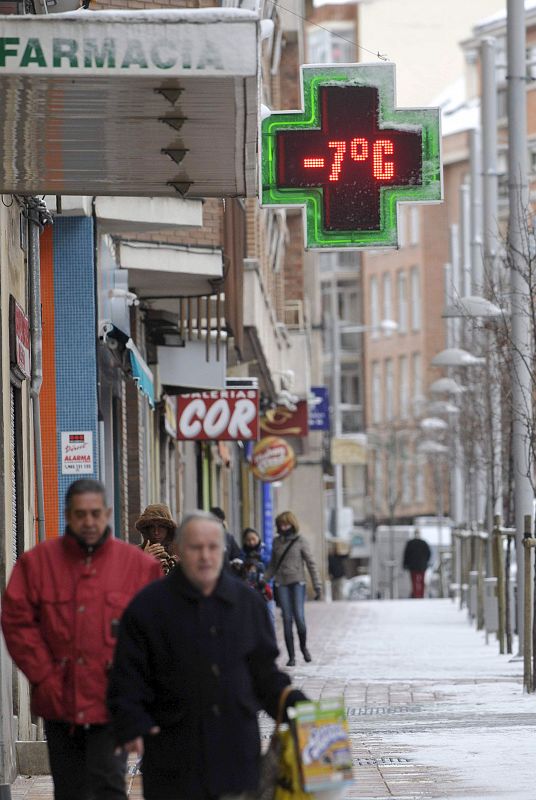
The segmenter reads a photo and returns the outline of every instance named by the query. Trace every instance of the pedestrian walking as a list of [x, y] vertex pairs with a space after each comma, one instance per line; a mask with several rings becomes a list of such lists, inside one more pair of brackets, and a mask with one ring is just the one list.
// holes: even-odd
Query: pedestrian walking
[[146, 553], [159, 560], [162, 570], [166, 574], [175, 567], [177, 560], [171, 549], [176, 529], [176, 525], [168, 506], [164, 504], [152, 504], [147, 506], [134, 525], [141, 534], [143, 539], [141, 547]]
[[[275, 718], [283, 690], [291, 680], [275, 666], [278, 650], [266, 607], [262, 597], [223, 568], [225, 540], [222, 522], [213, 515], [199, 510], [183, 518], [175, 539], [180, 563], [167, 577], [143, 590], [130, 604], [122, 618], [113, 668], [111, 672], [108, 699], [117, 741], [127, 751], [142, 755], [143, 794], [146, 800], [236, 800], [257, 787], [259, 776], [260, 748], [257, 712], [262, 708]], [[285, 701], [287, 706], [305, 698], [301, 692], [292, 689]]]
[[287, 666], [295, 666], [295, 655], [293, 629], [293, 621], [296, 625], [301, 651], [306, 662], [310, 662], [312, 658], [307, 646], [307, 633], [304, 610], [306, 587], [304, 564], [308, 568], [314, 588], [314, 599], [319, 600], [321, 596], [321, 585], [318, 571], [306, 539], [299, 534], [299, 523], [293, 512], [285, 511], [278, 515], [275, 522], [278, 535], [274, 539], [271, 559], [265, 574], [265, 579], [270, 580], [273, 576], [276, 592], [276, 601], [282, 612], [285, 642], [288, 654]]
[[214, 506], [210, 509], [210, 513], [218, 519], [222, 524], [225, 536], [225, 542], [224, 563], [227, 568], [229, 568], [232, 562], [242, 561], [240, 549], [234, 537], [227, 528], [225, 512], [219, 507]]
[[242, 548], [240, 556], [244, 561], [251, 560], [258, 560], [266, 567], [270, 560], [267, 558], [264, 545], [258, 532], [254, 528], [248, 527], [244, 529], [242, 536]]
[[403, 559], [403, 567], [410, 572], [412, 584], [412, 598], [420, 599], [424, 598], [424, 576], [430, 560], [431, 554], [430, 548], [426, 541], [420, 538], [420, 533], [417, 528], [414, 533], [414, 537], [408, 541], [405, 547]]
[[332, 588], [332, 599], [335, 601], [344, 600], [344, 588], [346, 581], [346, 572], [345, 567], [348, 557], [348, 551], [343, 553], [339, 551], [340, 545], [334, 542], [330, 542], [328, 548], [328, 570]]
[[71, 484], [65, 498], [65, 516], [67, 523], [65, 535], [39, 544], [17, 560], [3, 598], [1, 624], [8, 649], [15, 663], [27, 677], [32, 687], [31, 706], [33, 714], [44, 718], [55, 800], [76, 800], [89, 797], [101, 800], [124, 800], [126, 759], [115, 755], [106, 702], [107, 675], [112, 662], [118, 626], [123, 610], [135, 594], [148, 583], [162, 577], [159, 564], [136, 547], [113, 538], [109, 525], [111, 510], [107, 507], [104, 486], [95, 480], [83, 479]]

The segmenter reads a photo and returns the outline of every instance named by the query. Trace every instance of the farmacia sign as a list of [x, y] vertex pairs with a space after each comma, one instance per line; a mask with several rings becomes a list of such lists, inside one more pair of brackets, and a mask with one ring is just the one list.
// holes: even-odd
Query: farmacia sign
[[[160, 20], [154, 15], [144, 16], [142, 12], [121, 17], [121, 13], [105, 12], [108, 16], [94, 12], [61, 19], [50, 17], [17, 17], [15, 25], [10, 17], [0, 18], [0, 74], [54, 74], [98, 75], [118, 74], [153, 75], [157, 74], [180, 75], [199, 73], [206, 75], [254, 75], [257, 67], [257, 50], [256, 21], [247, 17], [233, 19], [232, 28], [224, 17], [207, 18], [207, 24], [190, 22], [184, 10], [176, 21], [169, 11]], [[229, 47], [229, 35], [234, 45]]]

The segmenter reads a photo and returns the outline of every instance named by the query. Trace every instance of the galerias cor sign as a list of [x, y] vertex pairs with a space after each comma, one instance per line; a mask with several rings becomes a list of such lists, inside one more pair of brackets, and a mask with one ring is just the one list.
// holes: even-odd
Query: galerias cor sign
[[249, 441], [258, 439], [259, 427], [259, 396], [258, 389], [245, 388], [208, 391], [179, 395], [177, 399], [177, 438], [183, 440], [236, 440]]

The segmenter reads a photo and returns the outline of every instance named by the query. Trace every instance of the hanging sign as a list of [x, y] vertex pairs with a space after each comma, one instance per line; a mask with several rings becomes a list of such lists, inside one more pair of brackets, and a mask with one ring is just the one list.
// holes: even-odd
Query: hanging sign
[[303, 110], [272, 113], [263, 120], [261, 131], [261, 201], [264, 206], [303, 206], [305, 246], [311, 249], [397, 247], [397, 202], [436, 202], [442, 200], [442, 175], [440, 149], [440, 109], [395, 109], [395, 67], [391, 64], [376, 65], [351, 65], [301, 66]]
[[321, 386], [319, 387], [311, 387], [311, 392], [313, 396], [308, 403], [308, 418], [309, 430], [315, 430], [326, 431], [330, 429], [329, 410], [329, 396], [327, 387]]
[[31, 377], [30, 338], [30, 332], [29, 321], [21, 306], [17, 302], [14, 297], [10, 295], [9, 317], [10, 335], [10, 359], [12, 367], [17, 376], [22, 380]]
[[74, 431], [72, 432], [61, 432], [61, 466], [62, 474], [92, 474], [94, 470], [93, 447], [93, 436], [92, 431]]
[[288, 409], [282, 406], [278, 406], [273, 409], [269, 409], [261, 419], [260, 423], [261, 433], [264, 435], [274, 435], [305, 438], [308, 434], [308, 410], [307, 401], [303, 400], [298, 402], [294, 411]]
[[259, 391], [253, 388], [216, 390], [186, 394], [177, 396], [177, 438], [181, 440], [237, 440], [246, 441], [258, 439]]
[[284, 439], [274, 436], [263, 437], [254, 447], [251, 462], [251, 468], [255, 477], [264, 482], [273, 482], [281, 480], [289, 475], [294, 468], [296, 463], [296, 459], [293, 449]]

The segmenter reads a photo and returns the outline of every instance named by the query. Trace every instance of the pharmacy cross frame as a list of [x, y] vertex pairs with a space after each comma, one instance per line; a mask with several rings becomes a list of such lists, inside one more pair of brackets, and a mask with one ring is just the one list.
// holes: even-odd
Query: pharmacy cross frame
[[440, 114], [439, 109], [396, 109], [395, 104], [395, 64], [301, 66], [302, 111], [275, 111], [262, 119], [260, 152], [261, 202], [263, 206], [301, 206], [304, 210], [304, 236], [306, 249], [366, 249], [398, 247], [397, 203], [433, 203], [442, 201], [442, 180]]

